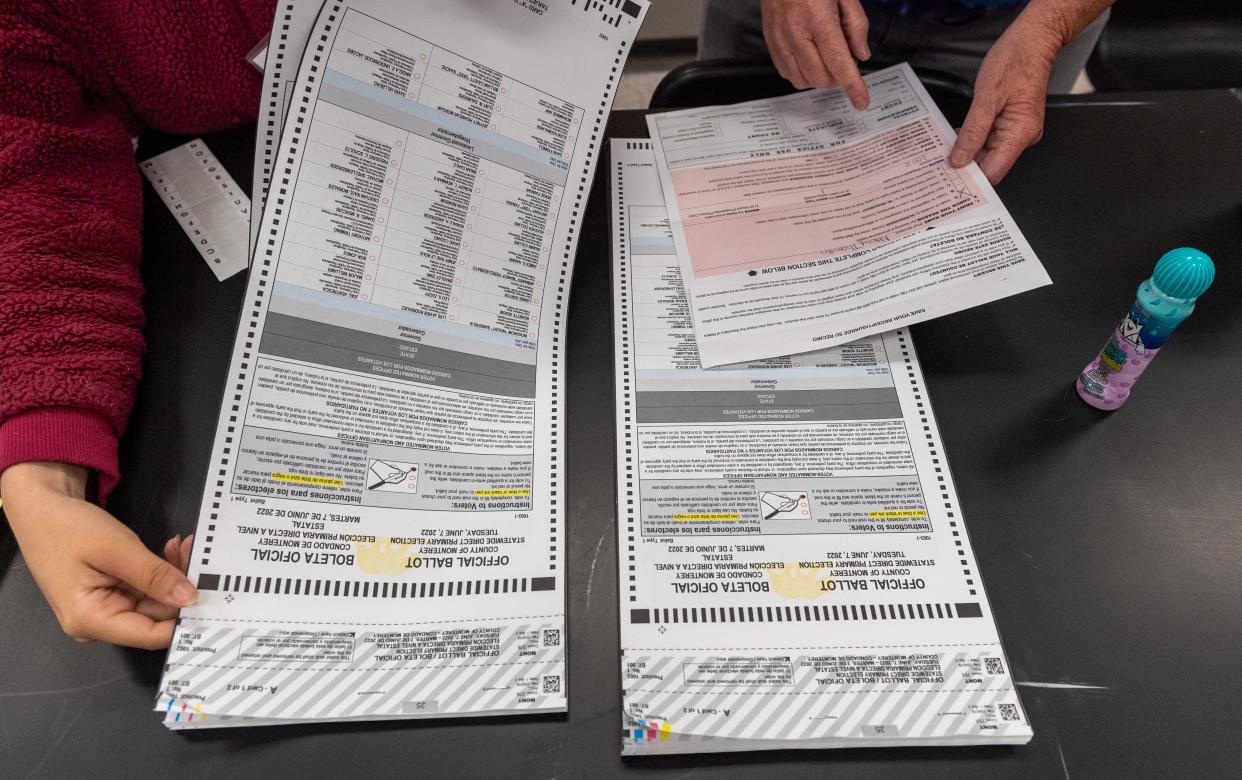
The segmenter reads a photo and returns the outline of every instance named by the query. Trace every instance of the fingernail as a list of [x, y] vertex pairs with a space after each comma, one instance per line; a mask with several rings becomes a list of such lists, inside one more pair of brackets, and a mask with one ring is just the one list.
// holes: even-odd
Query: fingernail
[[965, 154], [958, 151], [953, 151], [949, 157], [950, 164], [955, 167], [960, 167], [966, 164]]
[[198, 591], [188, 582], [182, 582], [175, 587], [173, 593], [174, 598], [180, 606], [186, 607], [191, 606], [198, 600]]
[[174, 543], [179, 546], [181, 542], [182, 536], [181, 538], [181, 534], [177, 534], [173, 539]]

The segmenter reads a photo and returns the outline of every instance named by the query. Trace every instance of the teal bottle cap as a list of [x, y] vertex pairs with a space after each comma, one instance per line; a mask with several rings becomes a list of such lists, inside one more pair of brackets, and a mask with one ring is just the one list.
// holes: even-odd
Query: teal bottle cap
[[1197, 249], [1182, 247], [1167, 252], [1157, 262], [1151, 278], [1153, 284], [1161, 292], [1170, 297], [1192, 302], [1207, 290], [1214, 280], [1215, 272], [1214, 265], [1210, 257]]

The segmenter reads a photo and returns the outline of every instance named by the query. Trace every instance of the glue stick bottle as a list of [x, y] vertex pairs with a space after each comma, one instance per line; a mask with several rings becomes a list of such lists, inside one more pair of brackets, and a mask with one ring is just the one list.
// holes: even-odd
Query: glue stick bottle
[[1088, 405], [1105, 410], [1116, 410], [1126, 401], [1134, 384], [1177, 326], [1193, 312], [1196, 299], [1212, 284], [1215, 274], [1214, 266], [1207, 254], [1192, 248], [1178, 248], [1168, 252], [1159, 259], [1151, 277], [1140, 285], [1136, 301], [1097, 357], [1083, 370], [1076, 383], [1079, 395]]

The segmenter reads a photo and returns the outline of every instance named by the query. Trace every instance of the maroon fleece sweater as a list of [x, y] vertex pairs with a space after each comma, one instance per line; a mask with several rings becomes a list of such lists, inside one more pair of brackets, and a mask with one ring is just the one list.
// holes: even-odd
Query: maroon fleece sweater
[[16, 463], [35, 460], [69, 462], [98, 471], [101, 500], [118, 481], [117, 442], [126, 426], [140, 372], [143, 318], [139, 270], [143, 183], [133, 156], [130, 137], [150, 129], [185, 134], [210, 133], [254, 119], [261, 78], [244, 57], [270, 28], [275, 0], [0, 0], [0, 471]]

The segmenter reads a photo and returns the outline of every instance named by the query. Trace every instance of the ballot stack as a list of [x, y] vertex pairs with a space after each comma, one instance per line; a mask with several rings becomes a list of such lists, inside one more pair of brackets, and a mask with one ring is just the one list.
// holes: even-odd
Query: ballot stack
[[619, 73], [647, 10], [647, 0], [464, 4], [373, 0], [279, 0], [268, 40], [247, 57], [263, 71], [251, 207], [201, 140], [143, 162], [145, 172], [218, 277], [250, 267], [187, 572], [200, 598], [180, 614], [154, 705], [170, 729], [561, 712], [567, 709], [563, 363], [566, 299], [585, 200]]
[[649, 115], [650, 139], [613, 139], [610, 156], [615, 360], [623, 750], [626, 755], [862, 746], [1023, 744], [1032, 736], [984, 589], [908, 325], [1049, 283], [1046, 273], [977, 165], [954, 169], [946, 161], [953, 133], [908, 65], [867, 75], [872, 108], [856, 112], [840, 89], [806, 91], [776, 99]]

